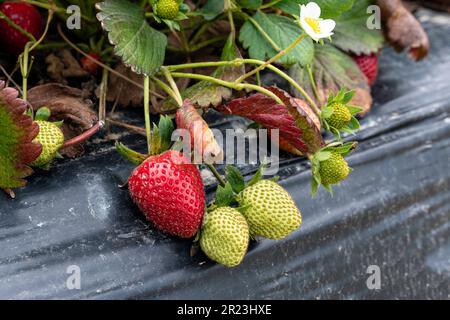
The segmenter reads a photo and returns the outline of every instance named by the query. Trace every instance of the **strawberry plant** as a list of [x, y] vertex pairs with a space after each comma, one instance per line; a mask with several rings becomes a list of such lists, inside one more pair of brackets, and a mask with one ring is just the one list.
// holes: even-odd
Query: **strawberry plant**
[[[372, 103], [370, 89], [378, 73], [377, 54], [386, 41], [381, 31], [367, 29], [367, 7], [375, 2], [370, 0], [317, 0], [313, 2], [302, 0], [216, 0], [188, 1], [176, 0], [32, 1], [24, 0], [15, 16], [8, 1], [0, 9], [0, 22], [10, 33], [1, 40], [9, 43], [10, 54], [17, 59], [16, 67], [20, 69], [22, 100], [16, 99], [18, 92], [0, 83], [0, 154], [1, 158], [0, 187], [8, 192], [25, 184], [23, 178], [31, 174], [30, 166], [47, 168], [64, 149], [77, 145], [97, 132], [106, 121], [132, 129], [146, 136], [147, 153], [139, 153], [118, 142], [115, 147], [123, 157], [137, 166], [128, 179], [128, 187], [132, 199], [148, 220], [163, 232], [185, 238], [197, 237], [195, 242], [211, 259], [230, 267], [238, 265], [243, 260], [250, 238], [282, 239], [298, 229], [302, 220], [300, 211], [288, 193], [273, 180], [263, 180], [264, 165], [247, 184], [237, 167], [227, 166], [224, 178], [214, 166], [223, 160], [224, 152], [202, 115], [210, 109], [226, 114], [247, 118], [260, 128], [265, 128], [281, 149], [295, 156], [310, 159], [312, 171], [312, 195], [322, 186], [328, 190], [348, 177], [351, 171], [344, 157], [356, 147], [356, 143], [342, 141], [343, 135], [355, 133], [359, 128], [358, 116], [369, 111]], [[84, 89], [94, 82], [97, 86], [98, 116], [92, 123], [86, 119], [92, 110], [83, 104], [76, 88], [52, 84], [28, 88], [37, 52], [50, 53], [46, 58], [48, 76], [68, 84], [83, 79]], [[130, 100], [142, 107], [145, 129], [121, 123], [105, 116], [107, 102], [115, 101], [111, 114], [117, 105], [127, 106]], [[69, 19], [64, 7], [71, 4], [81, 7], [82, 30], [64, 30], [53, 18]], [[218, 181], [215, 200], [207, 204], [198, 163], [207, 165]], [[261, 80], [267, 72], [286, 82], [284, 90]], [[173, 143], [171, 139], [175, 127], [189, 132], [189, 138]], [[427, 52], [426, 40], [418, 26], [415, 31], [422, 35], [420, 58]], [[37, 25], [45, 9], [47, 13], [45, 28], [39, 29]], [[159, 125], [152, 125], [151, 113], [161, 113]], [[412, 43], [395, 39], [396, 47], [408, 48]], [[192, 153], [184, 154], [178, 151], [181, 141]], [[84, 130], [66, 136], [67, 130], [78, 126]], [[324, 135], [327, 131], [334, 136], [334, 141], [326, 141]], [[45, 101], [36, 93], [42, 91], [50, 98]], [[133, 97], [121, 99], [131, 93]]]

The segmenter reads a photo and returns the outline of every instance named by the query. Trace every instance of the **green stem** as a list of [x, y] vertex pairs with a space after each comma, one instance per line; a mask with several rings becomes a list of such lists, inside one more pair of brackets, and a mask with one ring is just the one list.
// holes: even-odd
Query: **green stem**
[[[261, 65], [265, 63], [264, 61], [253, 59], [234, 59], [236, 60], [228, 61], [202, 62], [167, 66], [168, 70], [173, 71], [183, 69], [190, 69], [206, 67], [234, 66], [240, 66], [243, 64], [248, 64]], [[321, 111], [320, 110], [314, 101], [304, 89], [292, 78], [284, 72], [278, 68], [270, 64], [265, 67], [274, 72], [287, 81], [303, 95], [305, 99], [310, 105], [317, 114], [319, 115]]]
[[27, 102], [27, 86], [28, 88], [27, 81], [31, 70], [33, 59], [30, 64], [29, 54], [33, 50], [43, 41], [46, 36], [49, 29], [50, 24], [53, 18], [54, 9], [52, 5], [48, 10], [48, 16], [46, 24], [45, 29], [41, 37], [36, 41], [32, 41], [28, 42], [25, 46], [24, 51], [19, 57], [19, 61], [21, 70], [22, 80], [22, 91], [23, 100]]
[[273, 57], [268, 60], [263, 64], [251, 71], [240, 77], [236, 80], [236, 84], [241, 82], [247, 78], [266, 68], [267, 66], [272, 64], [275, 62], [295, 47], [300, 41], [306, 37], [306, 33], [304, 33], [300, 36], [286, 48], [280, 51]]
[[259, 7], [258, 10], [261, 10], [269, 8], [282, 1], [283, 0], [276, 0], [272, 1]]
[[147, 141], [148, 153], [150, 156], [151, 152], [151, 128], [150, 107], [150, 94], [149, 89], [150, 81], [149, 76], [145, 76], [144, 79], [144, 103], [145, 121], [146, 133]]
[[30, 41], [36, 41], [35, 37], [25, 29], [18, 25], [2, 12], [0, 10], [0, 19], [4, 19], [10, 26], [24, 35], [29, 38]]
[[228, 19], [230, 24], [231, 32], [233, 39], [233, 41], [236, 37], [236, 30], [233, 15], [233, 13], [231, 9], [231, 1], [229, 0], [227, 0], [228, 4], [227, 6], [228, 8], [228, 13], [227, 11]]
[[179, 106], [181, 107], [183, 104], [183, 100], [180, 92], [177, 85], [172, 76], [170, 72], [164, 67], [161, 68], [163, 74], [166, 78], [170, 85], [177, 99], [176, 100]]
[[[56, 5], [33, 0], [23, 0], [21, 1], [41, 8], [49, 10], [51, 9], [55, 12], [61, 14], [67, 15], [66, 9], [58, 7]], [[83, 14], [81, 14], [81, 18], [91, 23], [95, 22], [97, 21], [88, 17]]]
[[313, 91], [317, 101], [320, 101], [320, 99], [317, 87], [316, 82], [314, 78], [312, 70], [310, 66], [308, 64], [306, 67], [308, 74], [312, 87]]
[[257, 91], [262, 93], [270, 97], [275, 100], [279, 104], [284, 105], [281, 99], [274, 94], [268, 90], [259, 86], [245, 83], [245, 84], [238, 83], [221, 80], [213, 77], [198, 74], [174, 72], [170, 74], [174, 77], [187, 78], [207, 81], [213, 83], [239, 91], [246, 89]]
[[209, 39], [194, 45], [189, 47], [189, 52], [192, 53], [197, 51], [205, 47], [213, 44], [219, 42], [224, 41], [226, 38], [226, 36], [216, 36], [218, 37], [213, 37]]
[[162, 89], [172, 98], [178, 103], [178, 98], [174, 91], [166, 84], [162, 81], [156, 77], [152, 76], [152, 80]]
[[237, 67], [242, 66], [245, 60], [243, 59], [234, 59], [236, 60], [226, 61], [214, 61], [204, 62], [188, 63], [176, 65], [170, 65], [165, 67], [170, 71], [174, 71], [177, 70], [186, 69], [214, 67], [225, 66], [230, 66]]
[[218, 181], [221, 186], [224, 187], [225, 187], [226, 183], [225, 181], [212, 164], [207, 164], [208, 167]]

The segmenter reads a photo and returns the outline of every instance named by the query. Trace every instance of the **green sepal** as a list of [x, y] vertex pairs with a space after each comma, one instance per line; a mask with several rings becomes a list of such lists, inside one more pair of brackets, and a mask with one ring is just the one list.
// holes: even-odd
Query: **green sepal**
[[215, 205], [218, 207], [230, 206], [234, 201], [235, 203], [236, 196], [230, 183], [228, 182], [223, 186], [220, 185], [217, 187]]
[[[355, 134], [355, 133], [360, 127], [359, 121], [354, 117], [364, 109], [351, 105], [347, 105], [353, 99], [355, 92], [354, 90], [347, 91], [347, 88], [342, 88], [335, 97], [333, 93], [329, 94], [328, 100], [326, 105], [322, 108], [320, 116], [321, 123], [324, 129], [332, 133], [336, 139], [336, 140], [340, 141], [342, 138], [340, 133], [342, 132], [351, 134]], [[328, 120], [333, 114], [335, 104], [344, 105], [349, 111], [352, 116], [351, 120], [344, 127], [339, 129], [331, 126]]]
[[249, 187], [253, 185], [262, 180], [266, 168], [266, 164], [262, 162], [259, 168], [251, 180], [248, 182], [247, 187]]
[[60, 120], [62, 121], [51, 122], [59, 128], [61, 128], [64, 123], [64, 120]]
[[161, 116], [159, 122], [159, 123], [156, 127], [155, 123], [153, 127], [152, 138], [151, 155], [157, 155], [162, 153], [170, 149], [172, 143], [171, 139], [173, 131], [174, 131], [174, 127], [172, 119], [168, 116]]
[[64, 159], [64, 157], [58, 152], [55, 153], [55, 158], [58, 159]]
[[336, 153], [340, 154], [345, 157], [357, 147], [357, 142], [349, 142], [345, 143], [338, 141], [329, 144], [317, 152], [310, 158], [311, 164], [312, 175], [311, 188], [312, 197], [315, 197], [318, 189], [321, 185], [328, 191], [333, 195], [333, 191], [331, 185], [322, 185], [322, 180], [320, 174], [320, 163], [329, 159], [332, 153]]
[[235, 167], [231, 165], [227, 165], [226, 170], [226, 179], [230, 184], [234, 192], [237, 193], [241, 192], [245, 187], [245, 182], [244, 178], [239, 170]]
[[119, 154], [126, 160], [127, 160], [136, 165], [139, 165], [147, 159], [147, 156], [130, 149], [123, 144], [117, 141], [115, 144], [115, 147]]
[[49, 108], [47, 107], [40, 107], [36, 112], [35, 117], [34, 115], [34, 120], [47, 121], [48, 121], [49, 117], [51, 116], [51, 112]]

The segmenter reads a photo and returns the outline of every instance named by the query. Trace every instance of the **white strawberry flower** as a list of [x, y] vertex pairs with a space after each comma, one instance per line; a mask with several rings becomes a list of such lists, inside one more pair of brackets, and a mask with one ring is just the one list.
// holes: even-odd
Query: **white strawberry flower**
[[336, 25], [335, 21], [331, 19], [324, 19], [326, 20], [320, 18], [321, 13], [321, 9], [318, 4], [314, 2], [311, 2], [306, 5], [300, 5], [300, 24], [303, 29], [314, 41], [319, 42], [320, 39], [327, 38], [331, 37], [334, 34], [333, 31]]

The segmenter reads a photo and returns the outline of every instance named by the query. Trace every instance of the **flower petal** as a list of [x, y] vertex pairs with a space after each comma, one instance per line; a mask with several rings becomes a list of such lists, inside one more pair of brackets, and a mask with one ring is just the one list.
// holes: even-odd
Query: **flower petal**
[[309, 2], [305, 7], [305, 16], [317, 19], [320, 17], [321, 13], [321, 9], [317, 3], [313, 2]]
[[306, 21], [302, 20], [301, 21], [301, 25], [303, 29], [306, 33], [308, 35], [314, 40], [317, 41], [317, 35], [315, 31], [312, 28]]
[[304, 19], [305, 17], [306, 19], [306, 7], [305, 5], [301, 5], [300, 8], [300, 20], [303, 21]]
[[319, 21], [319, 26], [322, 34], [323, 33], [331, 33], [334, 29], [336, 25], [336, 23], [335, 21], [331, 19], [326, 19], [328, 20], [323, 20]]

